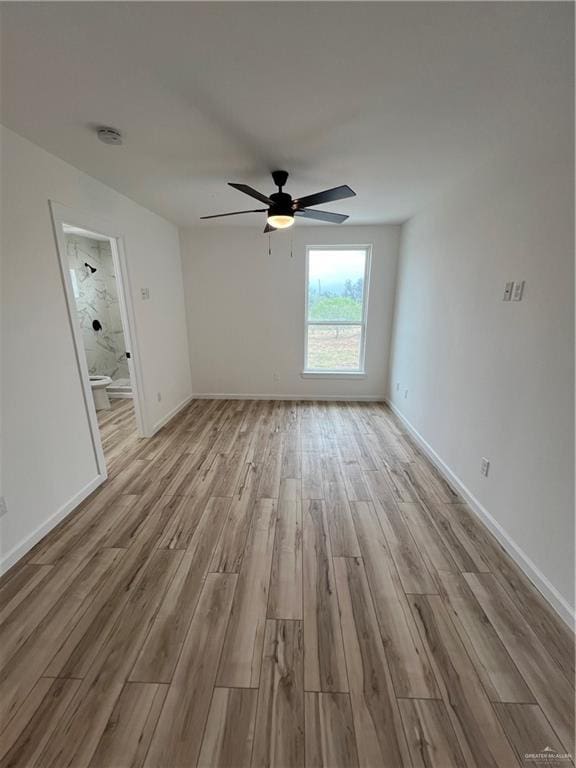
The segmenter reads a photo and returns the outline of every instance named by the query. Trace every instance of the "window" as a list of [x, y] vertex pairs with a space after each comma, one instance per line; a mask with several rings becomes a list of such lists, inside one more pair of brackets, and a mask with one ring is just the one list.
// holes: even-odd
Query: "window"
[[364, 373], [364, 355], [370, 258], [371, 246], [309, 246], [307, 249], [305, 355], [304, 374], [338, 373], [359, 374]]

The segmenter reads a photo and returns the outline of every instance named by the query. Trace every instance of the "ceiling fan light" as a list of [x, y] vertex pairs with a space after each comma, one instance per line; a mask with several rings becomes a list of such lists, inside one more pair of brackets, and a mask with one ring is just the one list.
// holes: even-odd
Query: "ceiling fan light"
[[294, 223], [294, 215], [275, 214], [268, 216], [267, 221], [268, 224], [276, 229], [282, 229], [291, 227]]

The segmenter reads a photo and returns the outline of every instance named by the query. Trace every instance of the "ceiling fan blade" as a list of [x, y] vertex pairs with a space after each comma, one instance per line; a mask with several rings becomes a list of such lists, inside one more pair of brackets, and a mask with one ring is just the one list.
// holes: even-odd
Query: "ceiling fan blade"
[[327, 202], [330, 202], [356, 196], [356, 193], [347, 185], [344, 185], [330, 189], [298, 199], [293, 202], [297, 204], [297, 209], [301, 209]]
[[228, 182], [229, 186], [230, 186], [260, 201], [269, 205], [274, 205], [273, 200], [249, 186], [245, 184], [236, 183]]
[[236, 215], [248, 213], [263, 212], [267, 211], [269, 209], [255, 209], [251, 210], [233, 212], [217, 214], [213, 215], [203, 216], [199, 219], [209, 219]]
[[296, 210], [295, 215], [300, 217], [341, 224], [350, 217], [347, 215], [331, 212], [317, 210], [305, 209], [303, 210]]
[[267, 234], [268, 233], [272, 233], [276, 231], [276, 228], [273, 227], [267, 223], [263, 231], [263, 233]]

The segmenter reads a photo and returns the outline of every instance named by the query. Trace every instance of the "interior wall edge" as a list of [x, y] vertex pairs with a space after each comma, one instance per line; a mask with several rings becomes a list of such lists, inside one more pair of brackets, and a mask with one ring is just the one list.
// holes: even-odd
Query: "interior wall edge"
[[412, 438], [423, 451], [427, 457], [464, 498], [474, 513], [495, 537], [509, 555], [538, 590], [547, 602], [573, 632], [576, 622], [576, 611], [565, 599], [531, 559], [472, 493], [454, 472], [390, 399], [386, 398], [385, 402], [406, 427]]
[[196, 396], [192, 394], [185, 397], [182, 401], [163, 417], [153, 425], [150, 434], [146, 434], [146, 438], [152, 437], [175, 416], [189, 404]]
[[42, 522], [38, 527], [17, 544], [7, 553], [0, 557], [0, 575], [4, 574], [13, 566], [43, 538], [78, 507], [84, 500], [106, 480], [106, 474], [99, 474], [88, 483], [76, 494], [47, 519]]

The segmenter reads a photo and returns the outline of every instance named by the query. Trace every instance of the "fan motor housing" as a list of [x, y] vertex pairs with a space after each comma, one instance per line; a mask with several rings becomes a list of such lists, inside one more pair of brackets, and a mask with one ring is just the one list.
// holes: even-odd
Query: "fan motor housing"
[[269, 208], [271, 214], [292, 216], [293, 212], [292, 197], [286, 193], [278, 192], [270, 195], [270, 199], [273, 200], [274, 205]]

